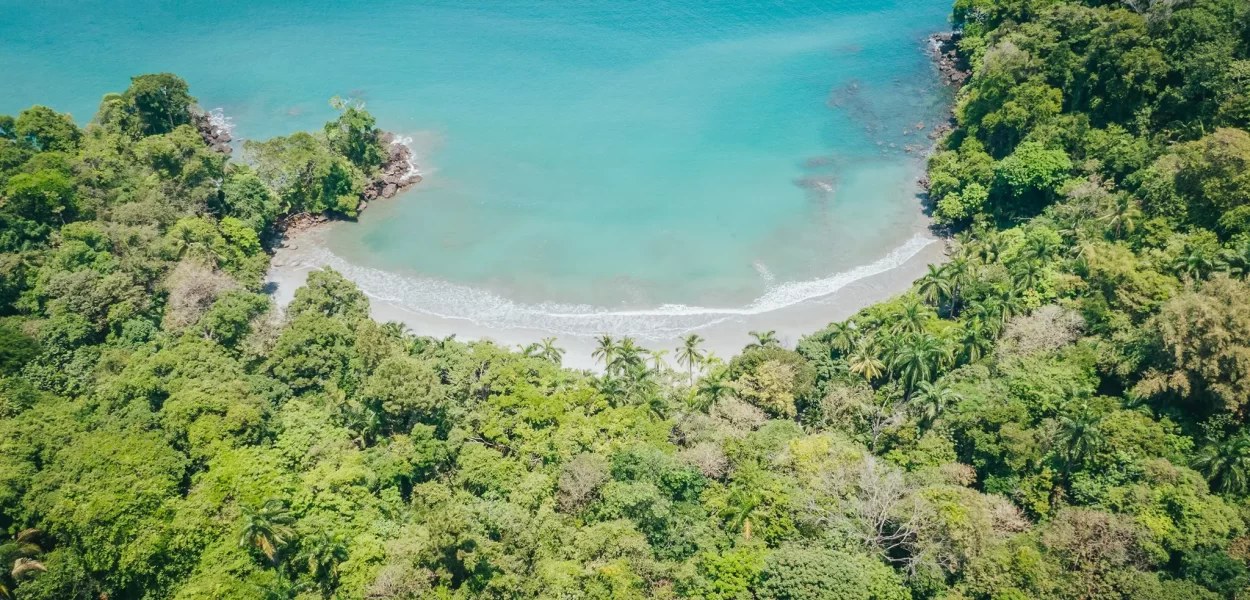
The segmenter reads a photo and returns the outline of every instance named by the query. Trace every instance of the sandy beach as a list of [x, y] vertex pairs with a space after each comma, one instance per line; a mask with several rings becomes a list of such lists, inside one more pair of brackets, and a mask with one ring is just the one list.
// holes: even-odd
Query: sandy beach
[[[726, 359], [738, 353], [751, 339], [748, 332], [774, 330], [784, 346], [793, 348], [801, 337], [847, 317], [867, 306], [887, 299], [905, 291], [926, 272], [926, 265], [945, 262], [945, 242], [929, 236], [933, 240], [896, 267], [851, 281], [831, 293], [765, 312], [730, 316], [722, 321], [696, 330], [706, 341], [703, 347]], [[405, 323], [415, 334], [439, 337], [453, 335], [462, 340], [488, 340], [510, 347], [536, 342], [546, 337], [557, 337], [558, 345], [567, 351], [564, 361], [566, 367], [594, 370], [598, 368], [591, 354], [595, 346], [594, 336], [554, 333], [544, 329], [519, 327], [487, 327], [465, 318], [450, 318], [413, 310], [390, 300], [371, 294], [373, 317], [380, 322], [395, 321]], [[309, 271], [324, 266], [324, 252], [320, 243], [324, 228], [314, 228], [290, 236], [276, 252], [267, 275], [267, 282], [276, 302], [283, 307], [293, 298], [296, 289], [304, 284]], [[665, 349], [674, 350], [680, 342], [677, 335], [640, 340], [640, 345], [653, 350]]]

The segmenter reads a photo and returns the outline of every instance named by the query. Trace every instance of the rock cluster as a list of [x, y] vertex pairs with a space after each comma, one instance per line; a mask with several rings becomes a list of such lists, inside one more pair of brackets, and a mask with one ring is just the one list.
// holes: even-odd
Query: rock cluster
[[390, 198], [420, 182], [422, 178], [413, 167], [411, 150], [404, 144], [397, 141], [392, 133], [384, 133], [380, 139], [388, 147], [388, 156], [377, 175], [365, 185], [362, 195], [361, 211], [367, 206], [366, 202], [379, 198]]
[[956, 45], [962, 35], [958, 32], [935, 33], [930, 37], [931, 47], [934, 53], [941, 79], [944, 85], [953, 86], [957, 89], [970, 77], [970, 72], [958, 56]]
[[204, 141], [213, 151], [230, 155], [232, 151], [230, 144], [232, 137], [229, 130], [218, 123], [207, 113], [202, 113], [194, 117], [193, 123]]

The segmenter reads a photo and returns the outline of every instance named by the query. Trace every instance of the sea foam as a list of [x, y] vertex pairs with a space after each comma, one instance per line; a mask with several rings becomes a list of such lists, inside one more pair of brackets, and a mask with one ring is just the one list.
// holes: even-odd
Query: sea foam
[[918, 233], [877, 261], [822, 278], [771, 285], [764, 294], [743, 307], [725, 308], [668, 304], [649, 309], [617, 310], [588, 305], [549, 302], [530, 304], [513, 301], [490, 291], [437, 279], [411, 276], [353, 264], [324, 248], [311, 249], [301, 262], [307, 267], [330, 266], [352, 280], [370, 297], [405, 310], [448, 319], [463, 319], [484, 327], [500, 329], [527, 328], [563, 335], [590, 336], [604, 333], [635, 337], [642, 341], [665, 340], [733, 319], [775, 311], [806, 301], [829, 295], [855, 282], [899, 267], [937, 239]]

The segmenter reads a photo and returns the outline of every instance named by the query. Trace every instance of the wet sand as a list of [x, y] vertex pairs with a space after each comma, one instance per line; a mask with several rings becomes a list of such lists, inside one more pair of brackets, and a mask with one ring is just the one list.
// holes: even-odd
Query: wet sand
[[[706, 340], [703, 346], [725, 360], [736, 354], [751, 340], [748, 332], [774, 330], [784, 346], [793, 348], [802, 336], [849, 317], [861, 309], [907, 291], [915, 280], [925, 274], [927, 265], [945, 262], [945, 243], [941, 240], [935, 240], [898, 267], [847, 284], [833, 293], [767, 312], [733, 317], [725, 321], [694, 330]], [[495, 328], [482, 326], [467, 319], [441, 317], [411, 310], [385, 300], [372, 297], [372, 316], [380, 322], [397, 321], [405, 323], [415, 334], [438, 337], [453, 335], [462, 340], [491, 340], [501, 345], [512, 347], [536, 342], [546, 337], [556, 337], [559, 346], [567, 350], [564, 360], [566, 368], [599, 369], [591, 355], [596, 343], [593, 336], [558, 334], [534, 328]], [[323, 229], [315, 228], [292, 235], [276, 252], [267, 277], [275, 301], [283, 307], [292, 299], [296, 289], [303, 285], [309, 271], [321, 267], [316, 258]], [[652, 350], [665, 349], [673, 350], [681, 343], [677, 337], [643, 341], [639, 344]], [[672, 363], [673, 351], [666, 358]]]

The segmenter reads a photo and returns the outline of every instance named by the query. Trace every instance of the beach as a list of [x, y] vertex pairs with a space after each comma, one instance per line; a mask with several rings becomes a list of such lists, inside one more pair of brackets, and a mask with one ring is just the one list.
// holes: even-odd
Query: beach
[[[636, 336], [641, 346], [654, 350], [671, 350], [667, 358], [675, 367], [672, 357], [682, 335], [692, 330], [706, 340], [702, 346], [725, 360], [740, 352], [752, 339], [748, 332], [775, 330], [784, 347], [793, 348], [801, 337], [852, 315], [863, 308], [904, 292], [927, 271], [927, 265], [945, 262], [946, 244], [926, 231], [916, 231], [905, 256], [878, 269], [867, 268], [845, 274], [834, 283], [838, 289], [826, 294], [805, 298], [771, 309], [701, 309], [714, 315], [701, 326], [695, 320], [689, 329], [652, 327], [645, 321], [671, 317], [676, 311], [597, 312], [583, 316], [605, 322], [626, 324], [625, 334], [635, 330], [647, 333]], [[376, 288], [360, 285], [370, 297], [373, 318], [381, 322], [394, 321], [406, 324], [413, 334], [436, 337], [456, 336], [459, 340], [488, 340], [514, 349], [552, 336], [565, 351], [564, 366], [595, 371], [602, 367], [590, 356], [595, 347], [595, 333], [590, 328], [576, 333], [560, 330], [560, 326], [487, 325], [473, 315], [451, 316], [436, 307], [420, 310], [390, 294], [384, 281]], [[321, 239], [327, 228], [317, 227], [291, 234], [275, 252], [267, 278], [268, 288], [279, 307], [288, 304], [307, 277], [309, 271], [329, 265], [345, 271], [350, 280], [355, 270], [324, 250]], [[351, 222], [332, 225], [351, 227]], [[821, 286], [810, 286], [818, 292]]]

